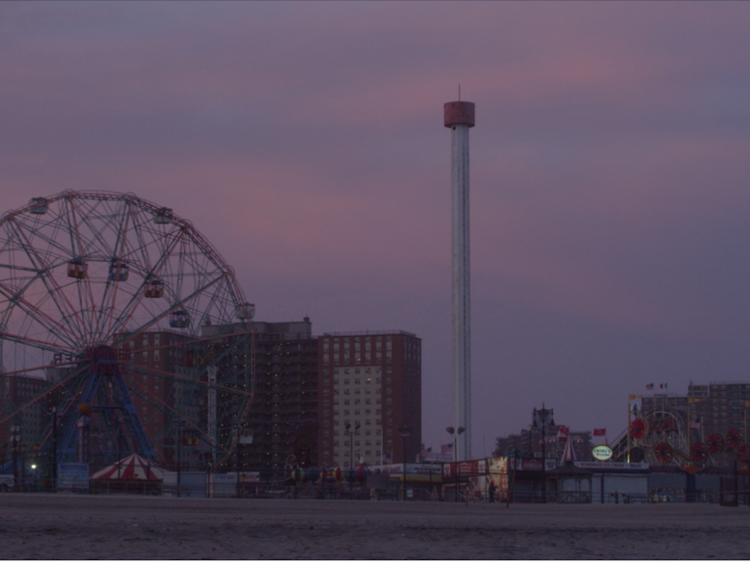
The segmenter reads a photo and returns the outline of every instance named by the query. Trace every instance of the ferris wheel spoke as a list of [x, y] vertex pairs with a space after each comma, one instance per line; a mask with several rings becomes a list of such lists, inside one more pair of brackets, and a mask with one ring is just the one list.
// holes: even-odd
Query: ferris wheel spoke
[[[79, 302], [82, 312], [88, 308], [84, 306], [84, 301], [88, 301], [90, 305], [89, 313], [84, 315], [84, 326], [88, 335], [93, 335], [97, 332], [93, 322], [96, 317], [96, 304], [90, 275], [85, 275], [76, 285], [78, 290]], [[67, 201], [68, 215], [68, 219], [71, 233], [72, 247], [76, 251], [85, 265], [86, 262], [84, 248], [84, 244], [81, 238], [81, 233], [78, 215], [75, 208], [72, 203], [72, 198]], [[81, 220], [86, 221], [85, 214], [81, 216]], [[80, 289], [83, 285], [84, 289]]]
[[105, 331], [110, 329], [113, 321], [113, 314], [120, 282], [120, 268], [124, 266], [124, 255], [126, 246], [128, 227], [130, 223], [132, 208], [132, 201], [127, 200], [120, 205], [125, 207], [123, 211], [117, 214], [121, 215], [121, 219], [115, 229], [116, 235], [114, 243], [112, 246], [112, 253], [115, 266], [117, 268], [113, 279], [109, 279], [105, 286], [100, 306], [97, 324], [100, 328], [99, 334], [100, 339], [105, 339], [105, 335], [112, 334], [109, 331], [105, 333]]
[[206, 381], [202, 381], [198, 379], [176, 373], [164, 371], [130, 362], [123, 362], [123, 364], [134, 371], [146, 371], [150, 374], [156, 375], [168, 379], [173, 379], [190, 382], [190, 383], [207, 388], [219, 389], [236, 394], [247, 396], [253, 398], [252, 392], [231, 388], [218, 384], [210, 384]]
[[[225, 272], [222, 276], [218, 277], [213, 282], [206, 286], [200, 288], [192, 294], [168, 308], [168, 309], [157, 315], [150, 321], [142, 325], [135, 331], [118, 342], [119, 344], [123, 344], [129, 341], [135, 337], [137, 332], [138, 333], [145, 331], [171, 313], [182, 308], [194, 298], [210, 288], [215, 284], [221, 281], [229, 273]], [[129, 319], [125, 317], [119, 324], [113, 333], [116, 333], [120, 328]]]
[[[69, 300], [55, 278], [51, 273], [51, 264], [46, 263], [44, 259], [35, 248], [31, 241], [16, 220], [12, 220], [8, 222], [14, 227], [20, 244], [22, 249], [32, 263], [35, 263], [39, 267], [37, 277], [41, 280], [59, 313], [63, 319], [70, 318], [76, 318], [80, 319], [78, 312]], [[74, 326], [70, 325], [71, 331]]]
[[38, 402], [45, 396], [69, 382], [79, 375], [86, 369], [89, 368], [87, 364], [60, 381], [17, 409], [10, 414], [7, 414], [4, 418], [0, 419], [0, 425], [11, 419], [26, 408]]
[[[42, 365], [36, 365], [32, 367], [28, 367], [21, 369], [17, 369], [10, 371], [6, 371], [0, 372], [0, 377], [15, 375], [20, 374], [28, 373], [45, 369], [65, 367], [64, 366], [76, 365], [80, 363], [80, 360], [77, 359], [75, 360], [55, 362], [50, 364]], [[59, 355], [63, 355], [62, 353]]]
[[181, 419], [182, 423], [197, 432], [210, 443], [212, 447], [223, 449], [221, 445], [215, 442], [199, 427], [192, 422], [181, 413], [170, 405], [160, 397], [154, 393], [144, 385], [134, 380], [130, 381], [137, 386], [139, 391], [139, 397], [152, 399], [152, 403], [156, 403], [170, 413]]
[[31, 319], [35, 321], [39, 326], [67, 342], [71, 347], [75, 347], [76, 343], [75, 335], [70, 333], [67, 326], [56, 321], [38, 309], [19, 295], [9, 294], [6, 288], [0, 285], [0, 293], [10, 301], [16, 303], [20, 311], [24, 313]]
[[[129, 302], [124, 306], [120, 315], [112, 324], [110, 329], [110, 333], [114, 334], [120, 331], [123, 327], [131, 318], [139, 305], [145, 297], [145, 291], [139, 291], [134, 294]], [[172, 242], [165, 250], [160, 259], [149, 273], [147, 279], [152, 279], [159, 278], [162, 270], [168, 262], [168, 260], [175, 248], [179, 243], [184, 234], [184, 228], [177, 233]], [[169, 309], [161, 314], [150, 323], [140, 329], [146, 329], [160, 320], [170, 313], [173, 309]]]

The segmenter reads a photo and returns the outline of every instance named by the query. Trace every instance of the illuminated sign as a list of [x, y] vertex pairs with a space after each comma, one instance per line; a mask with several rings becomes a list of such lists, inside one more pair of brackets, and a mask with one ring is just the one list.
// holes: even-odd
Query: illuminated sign
[[594, 447], [591, 451], [592, 456], [596, 459], [600, 461], [605, 461], [611, 458], [613, 454], [613, 452], [611, 448], [605, 445], [599, 445]]

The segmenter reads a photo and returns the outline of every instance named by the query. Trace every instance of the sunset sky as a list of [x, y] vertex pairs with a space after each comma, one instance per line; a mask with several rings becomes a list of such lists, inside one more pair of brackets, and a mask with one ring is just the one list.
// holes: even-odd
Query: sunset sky
[[405, 329], [423, 339], [423, 441], [434, 448], [449, 439], [444, 427], [452, 424], [451, 356], [450, 131], [443, 127], [443, 104], [458, 97], [476, 103], [477, 126], [471, 130], [471, 221], [474, 455], [490, 453], [495, 438], [529, 426], [533, 407], [554, 407], [556, 421], [581, 431], [606, 426], [610, 440], [625, 430], [628, 393], [645, 394], [647, 383], [668, 383], [670, 392], [685, 394], [689, 382], [750, 381], [750, 4], [739, 2], [476, 2], [1, 2], [0, 16], [0, 213], [66, 189], [129, 192], [172, 209], [206, 236], [234, 268], [248, 300], [256, 304], [259, 321], [289, 321], [311, 316], [314, 332]]

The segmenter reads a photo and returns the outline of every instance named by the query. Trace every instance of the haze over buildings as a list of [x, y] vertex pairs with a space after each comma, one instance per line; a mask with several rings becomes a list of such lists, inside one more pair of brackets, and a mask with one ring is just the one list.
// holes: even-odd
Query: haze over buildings
[[401, 329], [422, 338], [423, 442], [437, 450], [452, 422], [450, 339], [450, 144], [440, 119], [441, 105], [455, 95], [457, 83], [481, 111], [481, 126], [472, 130], [472, 364], [473, 456], [489, 453], [498, 434], [516, 431], [531, 409], [555, 401], [556, 415], [575, 428], [606, 427], [617, 434], [624, 428], [626, 396], [655, 381], [668, 382], [671, 392], [686, 393], [689, 382], [744, 381], [750, 365], [750, 297], [748, 280], [750, 109], [747, 104], [750, 7], [747, 3], [248, 3], [2, 2], [0, 8], [3, 43], [0, 130], [0, 193], [6, 210], [66, 189], [128, 191], [171, 208], [191, 221], [227, 259], [261, 318], [315, 318], [316, 332]]

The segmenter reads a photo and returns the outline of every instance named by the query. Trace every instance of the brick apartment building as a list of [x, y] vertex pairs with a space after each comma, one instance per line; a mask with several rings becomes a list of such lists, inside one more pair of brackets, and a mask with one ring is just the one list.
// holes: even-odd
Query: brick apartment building
[[[19, 427], [20, 440], [18, 444], [17, 454], [19, 459], [23, 456], [30, 458], [36, 453], [35, 445], [39, 445], [44, 428], [50, 423], [51, 419], [46, 409], [46, 402], [38, 401], [19, 411], [14, 417], [0, 425], [0, 465], [12, 459], [13, 449], [10, 438], [11, 434], [11, 426]], [[6, 415], [10, 414], [40, 395], [49, 386], [45, 379], [16, 375], [7, 375], [0, 378], [0, 412]]]
[[286, 464], [297, 462], [303, 466], [318, 466], [317, 430], [318, 406], [317, 386], [318, 344], [311, 332], [312, 326], [309, 318], [305, 317], [302, 321], [284, 322], [254, 322], [256, 363], [254, 396], [246, 428], [253, 430], [253, 443], [242, 447], [241, 465], [242, 470], [259, 471], [263, 479], [284, 477]]
[[[421, 449], [421, 340], [413, 334], [402, 331], [325, 333], [318, 338], [318, 388], [320, 465], [326, 467], [358, 465], [360, 457], [369, 465], [403, 461], [405, 452], [407, 460], [414, 461]], [[402, 436], [404, 427], [408, 428], [408, 436]]]

